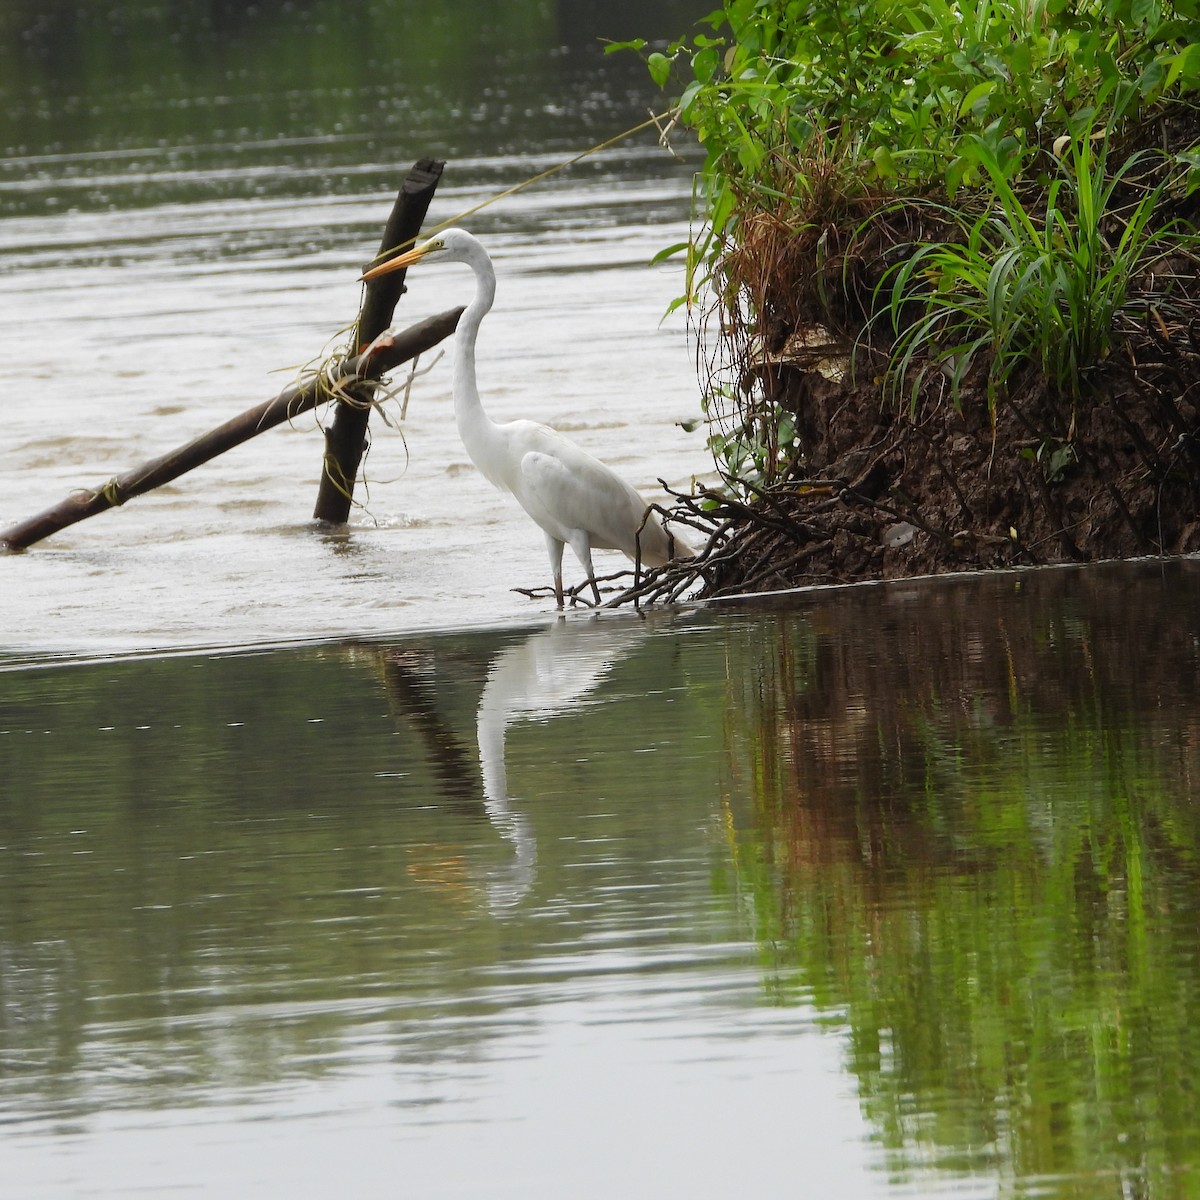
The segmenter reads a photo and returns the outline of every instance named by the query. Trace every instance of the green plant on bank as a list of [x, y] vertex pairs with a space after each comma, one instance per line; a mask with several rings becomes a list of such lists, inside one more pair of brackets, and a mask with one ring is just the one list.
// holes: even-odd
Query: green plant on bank
[[[686, 253], [684, 293], [672, 305], [699, 309], [719, 338], [705, 400], [718, 464], [731, 482], [766, 483], [796, 452], [771, 424], [781, 411], [769, 397], [742, 390], [779, 322], [772, 306], [804, 285], [818, 296], [792, 308], [796, 329], [839, 325], [829, 298], [830, 262], [849, 264], [874, 216], [916, 204], [938, 218], [911, 236], [916, 260], [893, 269], [866, 318], [870, 332], [890, 318], [900, 338], [887, 378], [893, 395], [915, 397], [931, 370], [946, 372], [957, 397], [971, 368], [985, 368], [989, 402], [1018, 364], [1032, 360], [1054, 387], [1077, 400], [1090, 368], [1110, 351], [1114, 319], [1128, 303], [1133, 276], [1170, 245], [1173, 235], [1151, 223], [1164, 187], [1188, 192], [1200, 185], [1200, 150], [1185, 149], [1157, 162], [1154, 184], [1138, 187], [1133, 175], [1151, 162], [1108, 149], [1139, 144], [1132, 135], [1166, 101], [1186, 101], [1200, 89], [1200, 0], [858, 0], [830, 5], [817, 0], [725, 0], [690, 36], [654, 52], [638, 41], [609, 48], [642, 52], [654, 81], [677, 96], [681, 122], [695, 132], [706, 154], [696, 182], [699, 219], [693, 236], [659, 256]], [[763, 227], [783, 228], [808, 247], [808, 260], [779, 271], [780, 239]], [[950, 229], [945, 242], [928, 246], [935, 225]]]
[[[989, 184], [972, 149], [982, 143], [1006, 180], [1047, 168], [1055, 139], [1090, 125], [1111, 126], [1111, 115], [1132, 116], [1170, 90], [1189, 91], [1200, 88], [1200, 0], [868, 0], [831, 6], [818, 0], [725, 0], [724, 6], [697, 23], [707, 31], [645, 56], [651, 75], [665, 89], [678, 77], [681, 118], [698, 136], [707, 153], [701, 179], [706, 222], [689, 245], [688, 301], [707, 279], [724, 241], [748, 211], [791, 199], [812, 160], [839, 163], [847, 192], [872, 186], [910, 194], [941, 190], [952, 199], [960, 188]], [[645, 43], [629, 41], [608, 48], [645, 51]]]
[[[794, 452], [795, 432], [795, 416], [777, 405], [748, 413], [743, 420], [727, 428], [717, 428], [708, 436], [707, 443], [721, 478], [728, 483], [747, 485], [752, 489], [771, 482], [786, 468]], [[708, 407], [737, 407], [733, 396], [709, 396]]]
[[[1156, 258], [1187, 239], [1175, 232], [1174, 222], [1150, 228], [1168, 183], [1165, 176], [1124, 207], [1115, 198], [1137, 168], [1146, 165], [1150, 155], [1135, 153], [1110, 173], [1107, 144], [1085, 132], [1071, 142], [1036, 208], [1025, 205], [990, 148], [981, 140], [965, 149], [986, 173], [991, 187], [985, 212], [973, 220], [951, 210], [945, 211], [963, 226], [963, 241], [926, 244], [887, 274], [876, 293], [896, 335], [886, 382], [892, 396], [907, 390], [910, 410], [916, 410], [924, 381], [934, 372], [946, 376], [956, 405], [965, 379], [983, 362], [989, 406], [994, 406], [1009, 378], [1024, 363], [1033, 363], [1056, 391], [1078, 401], [1089, 370], [1109, 356], [1116, 318], [1127, 304], [1132, 281]], [[914, 321], [908, 315], [915, 303], [922, 311]]]

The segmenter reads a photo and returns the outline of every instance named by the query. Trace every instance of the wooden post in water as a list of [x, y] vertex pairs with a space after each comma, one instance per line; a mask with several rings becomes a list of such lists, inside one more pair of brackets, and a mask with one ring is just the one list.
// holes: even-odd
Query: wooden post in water
[[302, 385], [293, 385], [271, 400], [257, 406], [179, 448], [123, 473], [92, 491], [77, 491], [44, 512], [0, 531], [0, 550], [21, 550], [69, 526], [162, 485], [256, 435], [335, 397], [332, 389], [346, 380], [373, 380], [435, 346], [454, 332], [463, 309], [456, 308], [425, 320], [378, 343], [369, 355], [359, 354], [342, 362], [333, 370]]
[[[348, 389], [349, 401], [338, 401], [333, 420], [325, 432], [325, 451], [319, 489], [313, 515], [315, 519], [342, 524], [349, 519], [354, 487], [365, 446], [370, 412], [369, 396], [361, 395], [352, 387]], [[377, 259], [392, 255], [416, 240], [443, 169], [444, 162], [423, 158], [415, 164], [400, 191], [385, 229]], [[360, 352], [391, 324], [395, 306], [404, 290], [405, 269], [368, 281], [355, 329], [354, 345]]]

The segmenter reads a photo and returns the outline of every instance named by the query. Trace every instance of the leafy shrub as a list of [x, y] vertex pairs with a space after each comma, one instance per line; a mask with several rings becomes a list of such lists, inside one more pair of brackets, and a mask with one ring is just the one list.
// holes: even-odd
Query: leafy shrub
[[[972, 222], [958, 214], [965, 227], [963, 241], [926, 244], [889, 273], [879, 291], [887, 298], [886, 312], [897, 335], [889, 381], [894, 391], [906, 386], [914, 408], [926, 375], [937, 370], [948, 376], [957, 403], [963, 382], [981, 357], [986, 360], [987, 397], [993, 407], [1010, 376], [1025, 362], [1035, 363], [1048, 383], [1077, 402], [1089, 368], [1109, 357], [1115, 321], [1128, 301], [1132, 282], [1147, 265], [1180, 242], [1171, 222], [1150, 228], [1167, 184], [1164, 178], [1132, 202], [1119, 205], [1115, 198], [1122, 185], [1147, 156], [1135, 153], [1110, 173], [1107, 145], [1084, 134], [1072, 141], [1037, 208], [1024, 205], [989, 148], [981, 141], [963, 148], [987, 173], [993, 202]], [[920, 319], [910, 322], [905, 315], [914, 300], [923, 308]]]
[[[646, 57], [651, 74], [664, 88], [680, 75], [680, 114], [705, 146], [710, 225], [718, 237], [739, 207], [755, 196], [768, 200], [787, 193], [787, 179], [812, 158], [845, 162], [847, 172], [918, 192], [938, 184], [952, 199], [960, 186], [987, 183], [969, 146], [982, 140], [1007, 179], [1045, 169], [1055, 139], [1088, 126], [1108, 127], [1170, 91], [1190, 91], [1200, 87], [1200, 0], [954, 0], [869, 0], [833, 5], [816, 0], [730, 0], [697, 24], [708, 30]], [[609, 47], [646, 49], [636, 41]]]
[[[1091, 367], [1105, 358], [1136, 273], [1183, 234], [1156, 224], [1155, 211], [1167, 191], [1180, 195], [1200, 183], [1200, 153], [1189, 147], [1152, 163], [1138, 147], [1139, 132], [1167, 97], [1179, 102], [1200, 88], [1200, 0], [860, 0], [832, 5], [818, 0], [727, 0], [689, 37], [653, 54], [635, 42], [657, 83], [676, 92], [682, 121], [694, 130], [706, 152], [698, 186], [706, 219], [692, 240], [667, 252], [687, 251], [683, 304], [711, 295], [725, 349], [728, 371], [709, 388], [710, 417], [720, 416], [723, 465], [752, 464], [755, 478], [769, 482], [772, 464], [789, 461], [792, 449], [773, 424], [780, 412], [769, 397], [742, 395], [740, 385], [770, 342], [780, 295], [812, 285], [826, 308], [801, 320], [844, 329], [848, 298], [830, 295], [828, 260], [841, 255], [841, 277], [849, 291], [867, 228], [907, 205], [930, 213], [929, 225], [903, 245], [880, 235], [863, 324], [867, 341], [890, 325], [897, 339], [885, 374], [892, 394], [916, 403], [922, 382], [934, 371], [946, 373], [958, 397], [971, 370], [985, 369], [989, 401], [1021, 364], [1034, 363], [1052, 386], [1078, 400]], [[809, 258], [798, 274], [745, 271], [746, 246], [759, 243], [763, 223], [782, 230]], [[1153, 165], [1153, 179], [1134, 184], [1133, 173]]]

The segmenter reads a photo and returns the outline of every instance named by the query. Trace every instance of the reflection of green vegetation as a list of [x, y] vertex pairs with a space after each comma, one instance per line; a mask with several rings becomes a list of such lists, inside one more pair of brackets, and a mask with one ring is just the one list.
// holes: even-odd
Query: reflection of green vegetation
[[819, 634], [793, 620], [766, 665], [769, 677], [733, 734], [755, 807], [736, 837], [738, 868], [776, 999], [801, 996], [845, 1016], [863, 1104], [899, 1172], [924, 1163], [995, 1174], [1014, 1194], [1200, 1196], [1200, 1142], [1192, 1091], [1200, 1070], [1199, 817], [1187, 787], [1196, 770], [1200, 704], [1195, 647], [1156, 623], [1139, 639], [1127, 619], [1128, 595], [1119, 583], [1074, 614], [1030, 602], [980, 610], [962, 598], [882, 625], [858, 619], [853, 602]]
[[520, 55], [524, 74], [532, 67], [545, 79], [552, 70], [553, 27], [545, 20], [540, 0], [464, 4], [427, 18], [405, 0], [348, 6], [324, 0], [294, 14], [278, 11], [233, 30], [213, 29], [206, 5], [132, 6], [123, 20], [112, 20], [106, 7], [65, 10], [41, 26], [45, 31], [43, 53], [30, 53], [18, 38], [0, 44], [1, 87], [9, 112], [1, 128], [4, 142], [36, 151], [160, 146], [162, 142], [223, 141], [229, 149], [239, 143], [288, 136], [372, 133], [391, 141], [401, 121], [412, 133], [427, 125], [426, 104], [443, 114], [456, 97], [501, 78], [505, 59]]
[[649, 7], [626, 3], [600, 13], [577, 3], [548, 6], [540, 0], [472, 0], [432, 7], [409, 0], [377, 0], [347, 5], [336, 0], [228, 5], [205, 1], [43, 4], [0, 4], [0, 218], [207, 201], [279, 199], [394, 190], [401, 172], [420, 156], [477, 160], [472, 172], [512, 183], [514, 166], [534, 154], [577, 152], [642, 120], [655, 91], [636, 63], [603, 58], [597, 41], [605, 21], [685, 23], [693, 6], [686, 0], [663, 0]]

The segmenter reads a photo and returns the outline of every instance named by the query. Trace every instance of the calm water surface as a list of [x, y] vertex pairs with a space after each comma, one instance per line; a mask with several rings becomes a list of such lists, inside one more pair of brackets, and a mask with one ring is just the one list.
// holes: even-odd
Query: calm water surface
[[[1200, 575], [1195, 564], [1133, 565], [812, 593], [778, 610], [555, 617], [510, 589], [545, 582], [541, 536], [467, 464], [452, 427], [444, 362], [414, 385], [402, 438], [379, 423], [352, 528], [331, 534], [310, 522], [322, 445], [315, 419], [269, 434], [162, 490], [0, 564], [0, 1196], [585, 1197], [1200, 1197], [1200, 920]], [[355, 316], [358, 276], [410, 162], [428, 152], [450, 159], [432, 216], [443, 220], [640, 120], [657, 98], [637, 66], [598, 56], [594, 37], [681, 32], [684, 5], [613, 4], [620, 28], [596, 29], [595, 6], [533, 0], [279, 4], [54, 6], [15, 0], [0, 9], [0, 350], [11, 368], [0, 430], [0, 526], [174, 447], [283, 388]], [[687, 232], [691, 169], [643, 137], [469, 219], [493, 250], [502, 282], [480, 346], [481, 380], [494, 413], [557, 423], [652, 493], [708, 470], [690, 339], [682, 321], [658, 322], [680, 279], [647, 261]], [[466, 274], [432, 268], [411, 278], [400, 323], [463, 302]]]
[[9, 670], [0, 691], [0, 1112], [6, 1132], [1, 1195], [337, 1194], [456, 1196], [904, 1195], [1106, 1197], [1195, 1195], [1200, 1137], [1192, 1085], [1200, 1066], [1200, 568], [1178, 564], [816, 593], [786, 612], [572, 617], [519, 630], [419, 635], [368, 643]]

